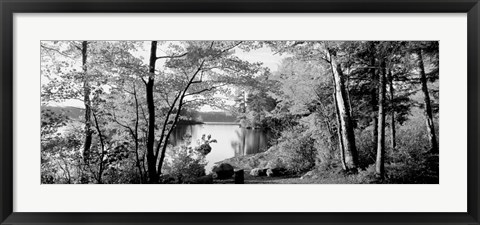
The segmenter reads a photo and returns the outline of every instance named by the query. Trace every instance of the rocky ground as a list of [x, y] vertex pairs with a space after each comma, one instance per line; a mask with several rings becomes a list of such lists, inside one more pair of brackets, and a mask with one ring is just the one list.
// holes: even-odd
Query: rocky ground
[[232, 165], [234, 168], [247, 170], [249, 171], [255, 168], [279, 167], [284, 167], [281, 157], [278, 152], [271, 148], [271, 149], [265, 152], [249, 155], [239, 156], [231, 158], [215, 163], [217, 165], [221, 165], [219, 164], [226, 163]]
[[[300, 176], [280, 176], [276, 177], [260, 176], [254, 176], [250, 175], [250, 170], [246, 170], [244, 174], [244, 183], [247, 184], [289, 184], [304, 183], [307, 181], [305, 180], [300, 179]], [[215, 179], [214, 182], [216, 184], [234, 184], [234, 179], [232, 178], [230, 179], [223, 180]]]
[[[282, 172], [278, 173], [277, 172], [272, 176], [267, 176], [265, 173], [267, 169], [273, 169], [273, 171], [277, 170], [284, 171], [284, 164], [279, 156], [277, 152], [271, 151], [264, 152], [252, 155], [240, 156], [227, 159], [220, 162], [216, 163], [216, 165], [227, 164], [231, 165], [236, 171], [243, 169], [244, 171], [244, 184], [295, 184], [318, 183], [318, 181], [310, 178], [302, 179], [300, 175], [295, 175], [287, 174]], [[214, 179], [214, 184], [234, 184], [234, 178], [224, 180], [220, 179]], [[262, 175], [258, 176], [253, 176], [251, 172], [253, 170], [260, 170], [264, 170]]]
[[[370, 181], [362, 179], [366, 176], [345, 173], [340, 167], [336, 168], [330, 168], [328, 172], [318, 168], [308, 172], [296, 175], [288, 174], [285, 165], [279, 152], [274, 149], [267, 150], [269, 151], [251, 155], [239, 156], [227, 159], [215, 164], [218, 167], [227, 164], [231, 171], [230, 173], [233, 174], [233, 170], [238, 171], [244, 169], [244, 183], [247, 184], [327, 184], [350, 183], [364, 183]], [[235, 182], [233, 178], [225, 179], [219, 179], [215, 178], [212, 183], [219, 184], [234, 184]], [[272, 176], [266, 176], [272, 174]]]
[[[303, 183], [299, 175], [294, 175], [284, 174], [285, 166], [277, 152], [272, 149], [271, 150], [264, 152], [251, 155], [239, 156], [227, 159], [216, 163], [214, 167], [227, 164], [232, 166], [236, 171], [244, 169], [244, 184], [278, 184], [299, 183]], [[235, 179], [231, 178], [232, 179], [215, 179], [214, 183], [225, 184], [233, 184]], [[255, 172], [251, 173], [253, 169]]]

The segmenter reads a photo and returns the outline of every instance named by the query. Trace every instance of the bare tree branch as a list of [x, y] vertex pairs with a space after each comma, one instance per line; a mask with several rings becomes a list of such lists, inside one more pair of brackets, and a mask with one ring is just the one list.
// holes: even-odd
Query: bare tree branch
[[169, 59], [176, 58], [180, 58], [185, 56], [189, 53], [188, 52], [178, 55], [163, 56], [159, 56], [155, 58], [158, 60], [159, 59], [163, 59], [167, 58]]
[[40, 46], [42, 46], [40, 47], [46, 50], [55, 52], [61, 55], [71, 59], [75, 59], [75, 58], [60, 51], [60, 50], [49, 47], [46, 46], [41, 44]]

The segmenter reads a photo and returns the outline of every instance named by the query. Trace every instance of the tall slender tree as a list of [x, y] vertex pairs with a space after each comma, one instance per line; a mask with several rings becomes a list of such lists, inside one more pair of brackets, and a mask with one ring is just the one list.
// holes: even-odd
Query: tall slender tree
[[83, 153], [84, 155], [85, 163], [88, 163], [88, 159], [91, 145], [92, 141], [92, 135], [91, 112], [91, 104], [90, 95], [91, 91], [90, 84], [90, 77], [88, 73], [87, 56], [88, 45], [87, 41], [82, 41], [82, 45], [81, 49], [82, 55], [82, 67], [84, 79], [83, 84], [83, 100], [85, 108], [84, 116], [85, 122], [85, 129], [84, 127], [85, 136]]
[[395, 98], [394, 91], [393, 78], [391, 69], [389, 69], [387, 75], [387, 77], [389, 85], [389, 90], [390, 110], [390, 122], [391, 136], [391, 140], [390, 145], [391, 143], [391, 149], [394, 150], [396, 149], [396, 134], [395, 115]]
[[370, 41], [368, 46], [369, 56], [369, 62], [368, 66], [370, 67], [369, 72], [371, 80], [371, 86], [370, 84], [371, 89], [370, 93], [371, 97], [370, 103], [372, 108], [372, 122], [373, 120], [372, 126], [373, 146], [377, 146], [378, 144], [378, 104], [379, 106], [378, 99], [378, 76], [376, 73], [377, 69], [375, 62], [375, 56], [377, 52], [376, 49], [376, 44], [374, 41]]
[[438, 153], [439, 149], [438, 148], [438, 144], [433, 121], [433, 115], [430, 97], [427, 83], [427, 79], [425, 69], [423, 58], [423, 52], [422, 48], [416, 48], [417, 61], [417, 65], [419, 72], [421, 85], [421, 89], [424, 96], [424, 109], [427, 131], [428, 136], [430, 143], [430, 153]]
[[146, 86], [146, 96], [148, 112], [148, 126], [147, 149], [147, 161], [149, 180], [150, 183], [158, 183], [158, 178], [156, 170], [156, 158], [154, 154], [155, 129], [155, 103], [153, 95], [155, 78], [155, 69], [157, 58], [156, 51], [157, 53], [157, 41], [152, 41], [151, 43], [149, 65], [149, 76], [147, 81], [145, 82]]
[[381, 66], [379, 79], [378, 86], [379, 84], [378, 91], [379, 95], [378, 96], [378, 131], [377, 152], [375, 168], [376, 173], [379, 178], [383, 179], [385, 174], [384, 161], [385, 163], [385, 102], [386, 82], [386, 78], [385, 59], [381, 59], [380, 67]]
[[344, 153], [347, 170], [356, 170], [358, 165], [358, 155], [355, 143], [355, 137], [352, 119], [350, 115], [350, 109], [347, 101], [347, 95], [345, 87], [343, 72], [340, 64], [335, 57], [337, 57], [336, 50], [332, 49], [328, 49], [328, 54], [335, 85], [335, 98], [336, 104], [338, 111], [337, 115], [340, 121], [340, 130], [343, 147], [343, 152], [341, 148], [340, 151]]

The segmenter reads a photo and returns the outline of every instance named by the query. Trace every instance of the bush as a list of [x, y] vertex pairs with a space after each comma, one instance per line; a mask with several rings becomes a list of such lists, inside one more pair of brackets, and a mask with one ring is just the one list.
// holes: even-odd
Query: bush
[[315, 148], [315, 140], [308, 136], [303, 135], [301, 131], [294, 129], [287, 131], [283, 132], [282, 136], [279, 141], [278, 147], [279, 151], [287, 170], [291, 172], [297, 173], [310, 170], [315, 166], [316, 159], [317, 155], [317, 151]]
[[[412, 184], [417, 183], [422, 183], [426, 184], [431, 183], [439, 183], [439, 160], [438, 155], [428, 153], [430, 145], [429, 142], [424, 124], [424, 118], [421, 113], [407, 122], [397, 130], [397, 149], [390, 154], [387, 154], [386, 163], [387, 182], [392, 183], [408, 183]], [[438, 136], [438, 122], [435, 122], [436, 131]]]
[[166, 162], [165, 169], [166, 173], [173, 177], [177, 180], [177, 183], [184, 183], [206, 174], [205, 170], [206, 162], [202, 154], [194, 150], [191, 147], [184, 145], [172, 148], [172, 153], [169, 158]]
[[368, 165], [374, 164], [376, 160], [376, 150], [377, 146], [374, 145], [373, 138], [372, 130], [370, 129], [369, 129], [361, 131], [357, 131], [355, 135], [356, 139], [356, 145], [358, 153], [358, 159], [359, 165], [357, 165], [361, 168], [366, 168], [370, 166]]
[[[407, 183], [411, 184], [418, 183], [438, 183], [439, 179], [439, 172], [438, 155], [427, 154], [430, 145], [424, 124], [424, 118], [422, 112], [417, 112], [410, 119], [401, 126], [397, 126], [396, 143], [396, 148], [392, 149], [390, 144], [391, 136], [390, 129], [386, 129], [386, 137], [385, 170], [386, 176], [383, 183]], [[363, 176], [368, 170], [370, 175], [375, 174], [375, 168], [376, 146], [373, 145], [372, 131], [368, 129], [356, 133], [356, 142], [359, 155], [360, 168], [365, 168]], [[435, 123], [436, 130], [438, 136], [438, 123]]]
[[406, 154], [399, 152], [396, 158], [398, 162], [393, 162], [386, 165], [386, 169], [387, 181], [385, 182], [391, 183], [414, 184], [434, 184], [439, 183], [439, 160], [438, 155], [428, 154], [429, 153], [417, 154], [412, 154], [406, 153]]
[[291, 128], [298, 125], [298, 118], [295, 116], [291, 114], [279, 114], [281, 115], [273, 116], [269, 116], [264, 118], [261, 122], [261, 127], [265, 132], [269, 134], [270, 140], [268, 144], [268, 147], [270, 147], [276, 144], [277, 144], [277, 139], [278, 139], [282, 136], [282, 132]]
[[113, 162], [107, 162], [109, 161], [104, 162], [104, 171], [102, 177], [102, 182], [110, 184], [118, 184], [133, 183], [137, 184], [143, 182], [141, 177], [137, 169], [134, 161], [132, 160], [123, 159]]
[[173, 178], [176, 183], [188, 183], [193, 181], [197, 178], [206, 175], [205, 167], [208, 163], [205, 161], [205, 157], [211, 150], [210, 142], [215, 144], [216, 140], [211, 138], [210, 134], [207, 137], [203, 134], [201, 140], [197, 141], [198, 146], [194, 147], [190, 146], [191, 142], [191, 138], [188, 134], [184, 137], [185, 143], [179, 146], [175, 147], [166, 153], [168, 153], [165, 163], [164, 168], [168, 176], [165, 180], [171, 183]]

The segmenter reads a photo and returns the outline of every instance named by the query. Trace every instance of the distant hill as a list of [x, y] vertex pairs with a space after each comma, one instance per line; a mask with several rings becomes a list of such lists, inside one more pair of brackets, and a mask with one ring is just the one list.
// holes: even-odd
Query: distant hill
[[195, 112], [195, 120], [201, 122], [225, 122], [232, 123], [237, 121], [237, 118], [233, 115], [227, 112], [215, 111], [211, 111], [209, 112]]
[[[197, 123], [200, 122], [222, 122], [233, 123], [237, 121], [236, 117], [227, 112], [212, 111], [210, 112], [200, 112], [196, 111], [188, 113], [194, 115], [190, 115], [193, 121], [183, 121], [184, 123], [193, 122]], [[65, 107], [55, 106], [42, 106], [42, 110], [50, 110], [56, 113], [62, 113], [68, 117], [73, 120], [79, 120], [83, 119], [84, 115], [84, 109], [76, 107], [69, 106]]]
[[49, 110], [55, 113], [67, 115], [66, 116], [73, 120], [79, 120], [84, 117], [84, 109], [76, 107], [68, 106], [64, 107], [56, 106], [42, 106], [41, 108], [42, 112], [44, 110]]

